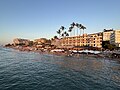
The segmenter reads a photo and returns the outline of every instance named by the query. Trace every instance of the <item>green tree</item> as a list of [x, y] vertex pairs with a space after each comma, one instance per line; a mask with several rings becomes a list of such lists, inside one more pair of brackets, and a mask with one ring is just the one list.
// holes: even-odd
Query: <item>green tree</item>
[[58, 37], [56, 36], [54, 36], [54, 39], [58, 39]]
[[73, 28], [74, 27], [70, 26], [68, 32], [70, 32], [70, 37], [71, 35], [71, 33]]
[[[75, 25], [74, 21], [71, 25], [72, 29], [73, 30], [75, 26]], [[74, 31], [74, 37], [75, 35], [75, 29]]]
[[111, 45], [109, 41], [103, 41], [102, 44], [102, 48], [112, 50], [117, 49], [116, 45], [112, 44]]
[[83, 38], [84, 36], [84, 31], [86, 28], [86, 27], [81, 24], [80, 29], [82, 29], [83, 31]]
[[58, 29], [57, 34], [59, 34], [59, 39], [60, 37], [61, 35], [62, 37], [62, 31], [63, 33], [66, 28], [63, 26], [61, 26], [59, 30]]
[[61, 32], [60, 28], [57, 32], [58, 35], [59, 33], [59, 37], [60, 39]]

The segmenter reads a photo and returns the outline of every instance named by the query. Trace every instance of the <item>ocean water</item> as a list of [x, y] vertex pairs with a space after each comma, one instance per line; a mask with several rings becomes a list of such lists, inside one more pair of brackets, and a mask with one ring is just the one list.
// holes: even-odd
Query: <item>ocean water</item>
[[72, 57], [59, 56], [46, 54], [42, 54], [31, 52], [21, 52], [16, 50], [5, 48], [0, 47], [0, 90], [120, 90], [120, 63], [117, 61], [110, 60], [103, 58], [99, 58], [89, 57], [84, 55], [78, 58]]

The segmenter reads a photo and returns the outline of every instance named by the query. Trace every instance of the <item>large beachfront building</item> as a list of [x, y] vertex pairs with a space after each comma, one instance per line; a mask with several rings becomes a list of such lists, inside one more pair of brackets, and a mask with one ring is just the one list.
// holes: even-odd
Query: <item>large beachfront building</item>
[[97, 47], [101, 48], [102, 46], [102, 32], [98, 33], [90, 34], [84, 34], [81, 36], [67, 37], [66, 37], [62, 39], [61, 40], [61, 45], [64, 46], [88, 46]]
[[103, 34], [103, 41], [110, 41], [110, 37], [113, 32], [113, 29], [108, 30], [104, 29]]
[[102, 32], [90, 34], [84, 34], [81, 36], [75, 36], [69, 37], [65, 37], [61, 39], [61, 46], [67, 46], [65, 47], [72, 46], [89, 46], [101, 48], [102, 46], [102, 42], [105, 41], [109, 41], [111, 45], [112, 44], [113, 44], [117, 46], [118, 47], [120, 47], [120, 30], [112, 30], [114, 29], [106, 30], [105, 28], [103, 32]]
[[116, 45], [118, 47], [120, 47], [120, 30], [114, 30], [112, 34], [110, 36], [110, 43]]

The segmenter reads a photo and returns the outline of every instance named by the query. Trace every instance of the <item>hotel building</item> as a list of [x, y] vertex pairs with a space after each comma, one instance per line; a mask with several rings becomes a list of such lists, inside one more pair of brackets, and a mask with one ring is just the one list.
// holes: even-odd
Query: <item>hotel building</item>
[[61, 40], [61, 45], [64, 46], [88, 46], [97, 47], [101, 48], [102, 46], [102, 32], [98, 33], [90, 34], [84, 34], [81, 36], [67, 37], [66, 37], [62, 39]]
[[113, 29], [109, 29], [111, 30], [104, 30], [103, 33], [103, 41], [110, 41], [110, 37], [113, 32]]
[[114, 44], [118, 47], [120, 47], [120, 30], [114, 30], [112, 34], [110, 36], [110, 43], [113, 44]]
[[88, 38], [87, 43], [88, 46], [97, 47], [101, 48], [102, 46], [102, 38], [103, 40], [102, 32], [99, 33], [89, 34], [88, 33], [87, 40]]

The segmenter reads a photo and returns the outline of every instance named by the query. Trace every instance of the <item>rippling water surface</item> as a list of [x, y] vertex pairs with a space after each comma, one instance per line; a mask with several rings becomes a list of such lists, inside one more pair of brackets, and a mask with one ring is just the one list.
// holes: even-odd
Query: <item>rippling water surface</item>
[[120, 64], [119, 62], [110, 60], [97, 58], [89, 57], [83, 55], [82, 57], [78, 58], [61, 56], [49, 55], [45, 54], [41, 54], [30, 52], [22, 52], [11, 49], [8, 49], [0, 47], [0, 90], [120, 90]]

